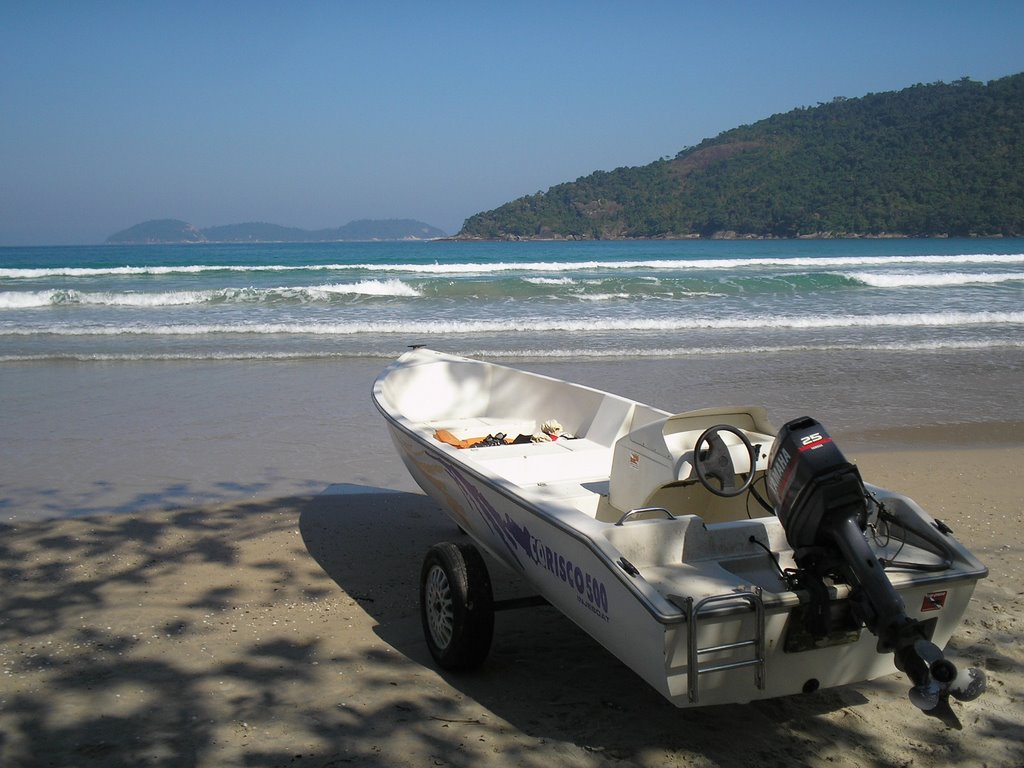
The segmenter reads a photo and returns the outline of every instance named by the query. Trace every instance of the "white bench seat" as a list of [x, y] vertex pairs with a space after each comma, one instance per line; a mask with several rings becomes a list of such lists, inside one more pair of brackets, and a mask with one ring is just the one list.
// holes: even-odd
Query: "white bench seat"
[[483, 466], [490, 472], [520, 486], [588, 480], [608, 477], [612, 456], [610, 448], [585, 439], [561, 439], [556, 441], [515, 445], [464, 449], [471, 452], [470, 459]]

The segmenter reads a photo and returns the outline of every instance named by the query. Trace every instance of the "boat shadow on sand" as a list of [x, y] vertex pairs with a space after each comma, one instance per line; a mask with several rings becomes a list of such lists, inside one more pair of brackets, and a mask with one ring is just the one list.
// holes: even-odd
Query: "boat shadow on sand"
[[[309, 552], [328, 576], [365, 610], [375, 622], [376, 636], [412, 662], [436, 673], [451, 687], [532, 738], [568, 743], [618, 759], [636, 759], [652, 751], [703, 756], [718, 765], [746, 764], [758, 758], [808, 764], [821, 761], [823, 748], [830, 754], [854, 753], [878, 757], [886, 748], [865, 742], [865, 725], [856, 710], [866, 706], [891, 708], [893, 718], [917, 718], [908, 728], [921, 735], [943, 730], [935, 721], [908, 710], [905, 681], [895, 676], [868, 684], [748, 704], [679, 710], [554, 608], [546, 606], [497, 612], [492, 650], [481, 668], [469, 674], [438, 671], [423, 641], [418, 604], [419, 572], [428, 547], [437, 542], [467, 539], [428, 496], [360, 486], [334, 486], [326, 492], [335, 494], [336, 503], [308, 506], [300, 516], [300, 531]], [[502, 567], [489, 562], [496, 599], [523, 596], [523, 586]]]

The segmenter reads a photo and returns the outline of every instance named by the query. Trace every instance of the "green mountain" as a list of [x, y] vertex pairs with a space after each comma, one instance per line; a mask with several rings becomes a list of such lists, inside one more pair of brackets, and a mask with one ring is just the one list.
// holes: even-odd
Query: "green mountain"
[[466, 239], [758, 237], [853, 236], [1024, 236], [1024, 73], [983, 84], [966, 78], [952, 84], [938, 83], [801, 108], [734, 129], [645, 166], [601, 171], [470, 217], [457, 237]]
[[286, 227], [269, 223], [255, 222], [249, 223], [216, 226], [205, 228], [200, 231], [206, 242], [300, 242], [308, 240], [310, 233], [302, 229]]
[[444, 237], [445, 233], [435, 227], [411, 219], [358, 220], [334, 229], [306, 230], [265, 223], [249, 223], [217, 226], [199, 229], [184, 221], [173, 219], [163, 219], [144, 222], [116, 233], [107, 238], [106, 243], [119, 244], [212, 242], [225, 243], [250, 242], [321, 242], [432, 239]]

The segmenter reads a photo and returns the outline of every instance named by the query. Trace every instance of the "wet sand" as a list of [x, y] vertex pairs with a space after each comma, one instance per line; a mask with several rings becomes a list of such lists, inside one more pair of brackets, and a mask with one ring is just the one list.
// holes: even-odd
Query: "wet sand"
[[[966, 423], [844, 426], [842, 446], [870, 481], [906, 492], [947, 524], [990, 568], [948, 650], [958, 662], [985, 669], [990, 689], [979, 701], [952, 704], [962, 729], [923, 715], [908, 703], [903, 675], [806, 696], [699, 710], [677, 710], [552, 608], [499, 613], [492, 655], [478, 673], [457, 675], [436, 670], [423, 644], [416, 601], [419, 566], [428, 546], [460, 535], [431, 501], [413, 489], [375, 419], [366, 392], [380, 363], [365, 361], [342, 375], [331, 365], [311, 370], [263, 369], [247, 385], [237, 367], [214, 370], [243, 390], [235, 404], [214, 401], [210, 381], [186, 386], [196, 367], [162, 379], [167, 409], [144, 417], [122, 446], [108, 436], [107, 449], [128, 458], [142, 441], [160, 450], [134, 460], [145, 470], [124, 500], [104, 454], [94, 457], [92, 482], [111, 483], [87, 496], [89, 472], [54, 477], [48, 488], [3, 468], [4, 524], [0, 526], [0, 766], [342, 766], [608, 766], [1021, 766], [1024, 756], [1024, 494], [1016, 476], [1024, 458], [1019, 422], [973, 415]], [[259, 443], [260, 419], [232, 426], [215, 414], [241, 410], [250, 395], [275, 408], [274, 392], [301, 379], [307, 386], [289, 394], [291, 427]], [[196, 423], [172, 424], [180, 399], [191, 399]], [[115, 400], [94, 389], [90, 409], [112, 408]], [[187, 462], [176, 454], [186, 436], [197, 444]], [[55, 517], [58, 506], [77, 499], [73, 517]], [[66, 429], [81, 439], [92, 415]], [[238, 487], [215, 487], [219, 471], [222, 481], [235, 474]], [[340, 393], [334, 410], [322, 402], [328, 392]], [[576, 366], [586, 376], [605, 376], [596, 367]], [[329, 433], [345, 436], [339, 444], [323, 443]], [[225, 452], [217, 467], [206, 466], [217, 452]], [[298, 457], [315, 448], [297, 474]], [[153, 379], [140, 390], [153, 399]], [[46, 515], [43, 499], [58, 500]], [[516, 589], [499, 576], [502, 591]], [[189, 486], [188, 467], [199, 473]]]
[[[176, 508], [319, 493], [335, 482], [355, 483], [405, 491], [418, 490], [397, 459], [369, 396], [372, 381], [389, 360], [356, 358], [333, 361], [247, 362], [34, 363], [4, 364], [0, 370], [0, 522]], [[1024, 420], [1018, 394], [1024, 384], [1024, 349], [946, 353], [869, 352], [795, 353], [759, 356], [729, 355], [621, 362], [610, 360], [528, 362], [511, 364], [624, 395], [673, 412], [724, 404], [762, 404], [777, 425], [806, 414], [819, 418], [845, 449], [874, 446], [873, 430], [903, 429], [900, 441], [912, 439], [912, 431], [934, 426], [1011, 423], [1007, 430], [987, 434], [1020, 442], [1015, 424]], [[949, 448], [959, 447], [964, 431], [952, 430]]]

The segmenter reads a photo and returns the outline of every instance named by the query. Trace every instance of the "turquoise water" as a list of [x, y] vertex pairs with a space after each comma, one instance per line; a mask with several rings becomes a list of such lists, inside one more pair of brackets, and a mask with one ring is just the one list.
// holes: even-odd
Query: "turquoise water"
[[0, 362], [22, 360], [292, 359], [297, 358], [392, 357], [410, 344], [422, 343], [462, 354], [526, 358], [632, 358], [804, 350], [955, 350], [1024, 346], [1024, 240], [847, 240], [841, 241], [736, 241], [481, 243], [453, 242], [108, 246], [0, 248]]

